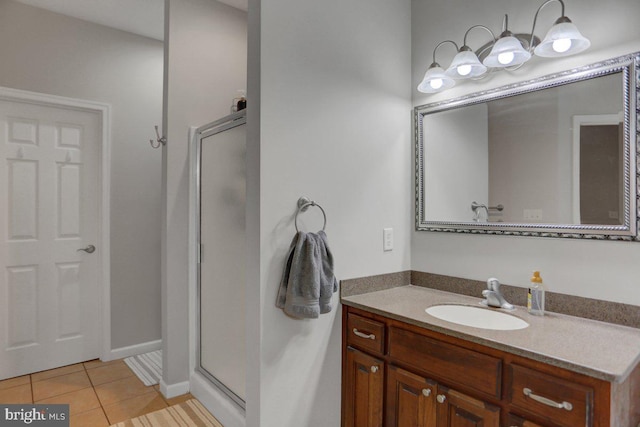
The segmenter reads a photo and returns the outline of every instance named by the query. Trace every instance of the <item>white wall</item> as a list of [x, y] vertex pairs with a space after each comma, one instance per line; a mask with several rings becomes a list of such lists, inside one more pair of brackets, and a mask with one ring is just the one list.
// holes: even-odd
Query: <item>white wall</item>
[[148, 141], [154, 134], [153, 126], [161, 123], [163, 60], [163, 46], [159, 41], [120, 31], [6, 0], [0, 0], [0, 86], [108, 103], [112, 106], [111, 231], [111, 344], [114, 349], [160, 339], [160, 245], [161, 153], [150, 148]]
[[260, 427], [261, 405], [261, 386], [262, 332], [261, 323], [264, 292], [261, 285], [261, 171], [261, 143], [260, 139], [261, 129], [261, 31], [261, 0], [249, 0], [248, 20], [247, 96], [250, 101], [247, 106], [246, 196], [246, 228], [247, 244], [246, 253], [247, 257], [246, 276], [246, 346], [247, 350], [246, 383], [246, 401], [245, 426]]
[[[622, 94], [621, 73], [549, 89], [490, 102], [490, 172], [489, 181], [491, 205], [504, 204], [503, 218], [504, 222], [531, 222], [565, 224], [574, 223], [572, 194], [573, 138], [573, 116], [588, 114], [616, 114], [622, 111]], [[525, 219], [524, 209], [539, 209], [543, 212], [541, 220]], [[527, 108], [520, 108], [525, 103]]]
[[200, 126], [229, 114], [233, 98], [238, 96], [237, 90], [246, 88], [247, 28], [247, 14], [213, 0], [167, 0], [165, 4], [168, 24], [168, 38], [166, 96], [166, 131], [168, 142], [164, 150], [164, 187], [162, 245], [162, 326], [164, 366], [163, 381], [165, 386], [183, 385], [189, 378], [188, 268], [188, 221], [189, 189], [188, 132], [190, 126]]
[[[550, 291], [640, 305], [639, 279], [640, 275], [640, 244], [628, 242], [600, 242], [580, 240], [413, 232], [411, 248], [412, 269], [481, 280], [494, 276], [509, 284], [526, 286], [532, 270], [539, 269]], [[567, 1], [566, 14], [592, 42], [591, 50], [577, 56], [554, 61], [536, 58], [513, 74], [504, 73], [490, 80], [460, 85], [453, 90], [430, 97], [419, 94], [414, 88], [414, 106], [523, 79], [530, 78], [640, 50], [640, 39], [638, 35], [637, 18], [640, 14], [640, 3], [635, 0], [619, 0], [607, 2], [593, 0], [575, 1]], [[504, 12], [510, 14], [510, 27], [518, 32], [529, 31], [533, 15], [539, 4], [524, 0], [493, 0], [481, 3], [462, 0], [414, 0], [412, 4], [413, 34], [413, 88], [417, 85], [431, 59], [431, 52], [439, 41], [452, 38], [459, 41], [472, 24], [486, 24], [498, 32]], [[541, 22], [548, 26], [558, 15], [550, 4], [540, 15]], [[453, 53], [441, 49], [437, 59], [444, 67], [451, 60]], [[485, 40], [468, 43], [474, 49]], [[479, 30], [478, 38], [485, 37]]]
[[[491, 146], [489, 177], [491, 205], [503, 204], [505, 208], [503, 219], [507, 222], [572, 223], [571, 214], [563, 218], [557, 215], [561, 205], [571, 205], [571, 192], [562, 194], [557, 184], [560, 180], [558, 176], [563, 169], [570, 184], [571, 176], [571, 157], [559, 159], [558, 122], [559, 118], [557, 94], [557, 90], [548, 90], [540, 92], [502, 99], [491, 103], [489, 131]], [[542, 213], [542, 218], [539, 222], [524, 218], [524, 210], [539, 209]], [[567, 136], [564, 141], [566, 146], [571, 147], [571, 138]], [[524, 110], [521, 105], [525, 103], [525, 97], [528, 109]]]
[[[333, 298], [334, 310], [316, 320], [293, 320], [274, 306], [287, 249], [295, 231], [293, 222], [297, 198], [305, 195], [317, 201], [326, 210], [328, 239], [336, 261], [336, 275], [340, 279], [404, 270], [409, 267], [409, 233], [412, 221], [410, 67], [410, 1], [360, 0], [344, 1], [270, 0], [261, 2], [260, 58], [259, 71], [250, 69], [250, 76], [260, 75], [260, 102], [259, 144], [249, 139], [249, 157], [259, 154], [260, 182], [249, 178], [249, 207], [256, 201], [255, 189], [259, 186], [259, 226], [248, 224], [247, 231], [260, 230], [260, 284], [249, 284], [259, 296], [250, 297], [248, 310], [258, 314], [250, 316], [258, 339], [248, 351], [259, 355], [250, 365], [248, 390], [258, 387], [259, 393], [248, 392], [247, 425], [294, 427], [340, 426], [341, 354], [341, 315], [337, 293]], [[316, 210], [312, 209], [299, 217], [304, 225], [315, 232], [322, 224]], [[391, 226], [395, 233], [395, 249], [391, 252], [382, 252], [382, 230]], [[256, 124], [249, 115], [250, 135]]]
[[[573, 120], [575, 115], [598, 115], [607, 114], [616, 115], [623, 112], [623, 89], [620, 81], [622, 77], [618, 74], [599, 78], [595, 81], [589, 81], [581, 82], [582, 90], [572, 91], [566, 86], [560, 88], [558, 111], [559, 111], [558, 124], [558, 135], [559, 141], [569, 141], [573, 142], [574, 132]], [[557, 156], [559, 160], [558, 165], [559, 170], [557, 186], [559, 195], [572, 194], [573, 190], [573, 176], [569, 177], [568, 174], [573, 174], [573, 170], [569, 170], [563, 165], [572, 165], [579, 160], [579, 156], [574, 161], [573, 144], [558, 144]], [[571, 218], [580, 211], [579, 203], [567, 203], [562, 206], [564, 210], [561, 215]], [[609, 206], [613, 210], [610, 205], [605, 203], [594, 211], [606, 212], [605, 206]], [[579, 191], [580, 185], [576, 183], [576, 190]], [[615, 203], [611, 198], [608, 203]]]
[[[488, 113], [486, 104], [478, 104], [459, 110], [451, 110], [438, 113], [432, 116], [424, 116], [423, 122], [424, 148], [424, 158], [429, 160], [424, 170], [424, 191], [428, 198], [424, 205], [425, 219], [431, 221], [470, 222], [475, 217], [471, 207], [472, 201], [489, 206], [489, 160]], [[450, 186], [439, 185], [439, 179], [449, 182]], [[481, 210], [482, 219], [487, 220], [487, 212]]]

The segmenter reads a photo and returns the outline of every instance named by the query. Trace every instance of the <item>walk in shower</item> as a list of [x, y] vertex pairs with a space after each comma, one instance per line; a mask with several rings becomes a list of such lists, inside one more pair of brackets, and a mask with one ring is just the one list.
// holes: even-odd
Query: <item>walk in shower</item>
[[245, 373], [246, 369], [245, 328], [245, 266], [246, 262], [245, 233], [246, 177], [245, 161], [246, 147], [246, 109], [200, 127], [195, 130], [193, 142], [196, 158], [195, 229], [196, 279], [196, 370], [241, 407], [245, 408]]

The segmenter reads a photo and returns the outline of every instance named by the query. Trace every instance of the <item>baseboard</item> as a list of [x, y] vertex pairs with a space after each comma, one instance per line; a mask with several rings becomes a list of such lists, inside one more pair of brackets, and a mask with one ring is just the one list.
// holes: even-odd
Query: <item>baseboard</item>
[[160, 382], [160, 391], [164, 397], [168, 399], [188, 393], [190, 390], [190, 385], [189, 381], [186, 381], [174, 384], [166, 384], [163, 379]]
[[246, 427], [246, 418], [245, 411], [241, 408], [227, 396], [209, 382], [207, 379], [197, 372], [194, 372], [191, 377], [190, 384], [191, 394], [199, 400], [215, 418], [219, 420], [221, 424], [227, 427]]
[[146, 353], [162, 349], [162, 340], [155, 340], [157, 341], [152, 341], [135, 345], [120, 348], [111, 350], [107, 358], [103, 358], [103, 361], [115, 360]]

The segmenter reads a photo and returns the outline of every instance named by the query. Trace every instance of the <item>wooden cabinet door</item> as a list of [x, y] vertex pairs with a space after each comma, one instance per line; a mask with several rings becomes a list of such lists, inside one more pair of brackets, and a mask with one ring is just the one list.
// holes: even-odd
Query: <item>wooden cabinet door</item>
[[519, 417], [512, 414], [509, 415], [509, 420], [508, 427], [544, 427], [539, 424], [537, 424]]
[[347, 347], [346, 364], [343, 375], [345, 384], [343, 400], [344, 408], [344, 418], [343, 427], [383, 427], [383, 402], [384, 372], [384, 362], [378, 359], [352, 348]]
[[389, 366], [387, 378], [387, 400], [385, 422], [385, 427], [436, 427], [436, 401], [437, 387], [436, 383], [394, 366]]
[[436, 398], [437, 404], [438, 427], [499, 427], [500, 412], [499, 408], [470, 397], [466, 395], [439, 385]]

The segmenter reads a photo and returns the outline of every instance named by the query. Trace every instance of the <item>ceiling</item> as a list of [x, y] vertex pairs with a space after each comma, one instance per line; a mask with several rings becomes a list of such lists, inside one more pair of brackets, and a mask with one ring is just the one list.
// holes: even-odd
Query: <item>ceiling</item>
[[[164, 40], [164, 0], [37, 0], [15, 0], [22, 3], [91, 22], [159, 40]], [[217, 0], [230, 6], [246, 11], [248, 0]]]
[[217, 0], [221, 2], [228, 5], [241, 10], [246, 11], [248, 10], [248, 0]]

